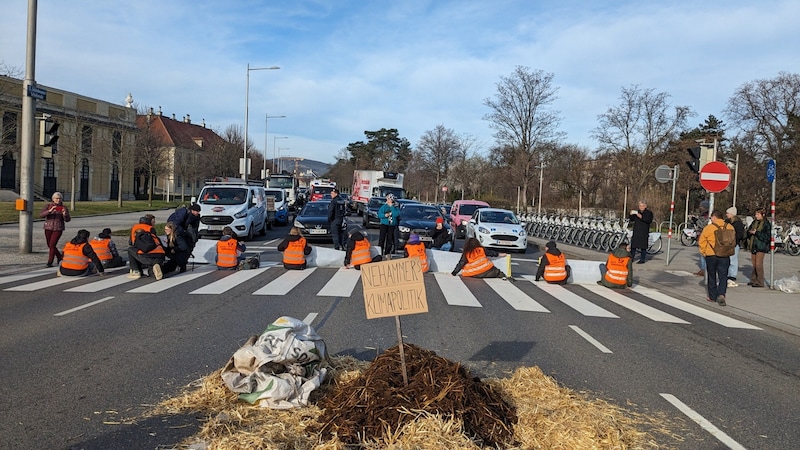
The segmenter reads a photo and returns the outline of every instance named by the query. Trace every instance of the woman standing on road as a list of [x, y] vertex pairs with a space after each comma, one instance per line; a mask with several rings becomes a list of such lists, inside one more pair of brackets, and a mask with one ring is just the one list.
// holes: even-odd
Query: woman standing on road
[[51, 202], [45, 205], [44, 209], [40, 212], [40, 217], [45, 218], [44, 226], [45, 236], [49, 251], [47, 267], [53, 267], [53, 260], [57, 258], [57, 263], [61, 262], [63, 256], [58, 249], [58, 242], [65, 229], [65, 223], [71, 220], [68, 208], [62, 203], [63, 195], [59, 192], [52, 193]]
[[746, 247], [751, 253], [752, 273], [748, 285], [755, 287], [763, 287], [765, 286], [763, 261], [766, 253], [770, 251], [771, 224], [765, 217], [766, 211], [762, 208], [755, 211], [755, 219], [747, 230]]
[[383, 256], [390, 258], [395, 249], [395, 230], [399, 219], [400, 211], [396, 204], [394, 195], [388, 194], [386, 198], [386, 203], [379, 208], [378, 217], [380, 221], [379, 244]]

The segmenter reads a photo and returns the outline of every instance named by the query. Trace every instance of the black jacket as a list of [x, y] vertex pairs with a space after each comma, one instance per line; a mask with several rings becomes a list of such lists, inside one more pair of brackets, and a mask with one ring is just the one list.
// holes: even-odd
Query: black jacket
[[329, 204], [328, 221], [332, 223], [335, 222], [340, 223], [344, 221], [346, 214], [346, 202], [341, 196], [337, 195]]
[[649, 232], [650, 226], [653, 220], [653, 213], [648, 209], [641, 212], [642, 217], [640, 218], [633, 213], [630, 217], [630, 221], [633, 225], [633, 232], [630, 243], [631, 248], [646, 249], [649, 247]]

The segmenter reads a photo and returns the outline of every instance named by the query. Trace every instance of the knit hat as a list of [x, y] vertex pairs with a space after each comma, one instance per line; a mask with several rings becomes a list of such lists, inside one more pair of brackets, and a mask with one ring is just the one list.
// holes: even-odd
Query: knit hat
[[435, 221], [438, 225], [438, 223], [442, 223], [442, 224], [444, 223], [444, 219], [441, 217], [437, 217]]
[[726, 210], [727, 215], [728, 214], [730, 214], [736, 216], [738, 212], [736, 207], [731, 207]]
[[556, 242], [551, 240], [546, 244], [546, 248], [549, 249], [555, 249], [556, 247]]
[[110, 228], [104, 228], [98, 235], [99, 238], [105, 239], [110, 238], [112, 232]]
[[408, 242], [410, 244], [417, 244], [420, 242], [420, 238], [418, 234], [416, 233], [411, 233], [409, 237]]
[[196, 204], [192, 204], [189, 208], [190, 210], [200, 212], [201, 210], [201, 208], [199, 204], [195, 203]]

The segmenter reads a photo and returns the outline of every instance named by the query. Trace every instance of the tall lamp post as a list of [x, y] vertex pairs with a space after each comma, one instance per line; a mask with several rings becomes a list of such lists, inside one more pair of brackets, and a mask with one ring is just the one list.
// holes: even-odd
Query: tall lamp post
[[[286, 118], [286, 116], [284, 115], [271, 116], [267, 113], [265, 116], [265, 138], [263, 158], [262, 178], [266, 178], [267, 167], [266, 164], [266, 159], [268, 151], [268, 118]], [[275, 168], [273, 159], [273, 166], [272, 171], [274, 172]]]
[[[276, 144], [276, 140], [279, 139], [288, 139], [288, 137], [286, 136], [274, 136], [273, 139], [273, 172], [277, 171], [276, 170], [276, 164], [275, 162], [278, 156], [278, 149]], [[280, 169], [281, 168], [277, 167], [278, 171], [277, 173], [280, 173]]]
[[254, 68], [252, 68], [247, 63], [246, 82], [246, 91], [245, 114], [244, 133], [243, 154], [243, 158], [241, 168], [242, 179], [247, 179], [248, 171], [247, 163], [248, 159], [247, 151], [248, 131], [249, 109], [249, 75], [250, 71], [263, 70], [277, 70], [281, 68], [277, 66]]

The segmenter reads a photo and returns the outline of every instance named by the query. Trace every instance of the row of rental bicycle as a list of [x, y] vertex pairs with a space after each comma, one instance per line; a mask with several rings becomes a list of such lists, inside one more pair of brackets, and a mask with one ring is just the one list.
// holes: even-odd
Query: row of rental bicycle
[[[629, 228], [629, 219], [618, 220], [599, 217], [580, 217], [550, 214], [551, 215], [522, 214], [519, 219], [525, 224], [527, 235], [541, 239], [558, 241], [568, 245], [579, 246], [604, 252], [610, 252], [619, 245], [629, 243], [633, 231]], [[793, 223], [786, 227], [779, 225], [775, 226], [775, 248], [793, 256], [800, 256], [800, 223]], [[703, 227], [703, 221], [695, 216], [690, 216], [689, 220], [676, 226], [675, 236], [683, 246], [697, 246], [697, 239]], [[648, 254], [656, 254], [663, 250], [662, 233], [658, 231], [650, 231], [648, 238]], [[669, 224], [661, 223], [658, 229], [663, 229]], [[746, 220], [745, 225], [750, 226]]]

